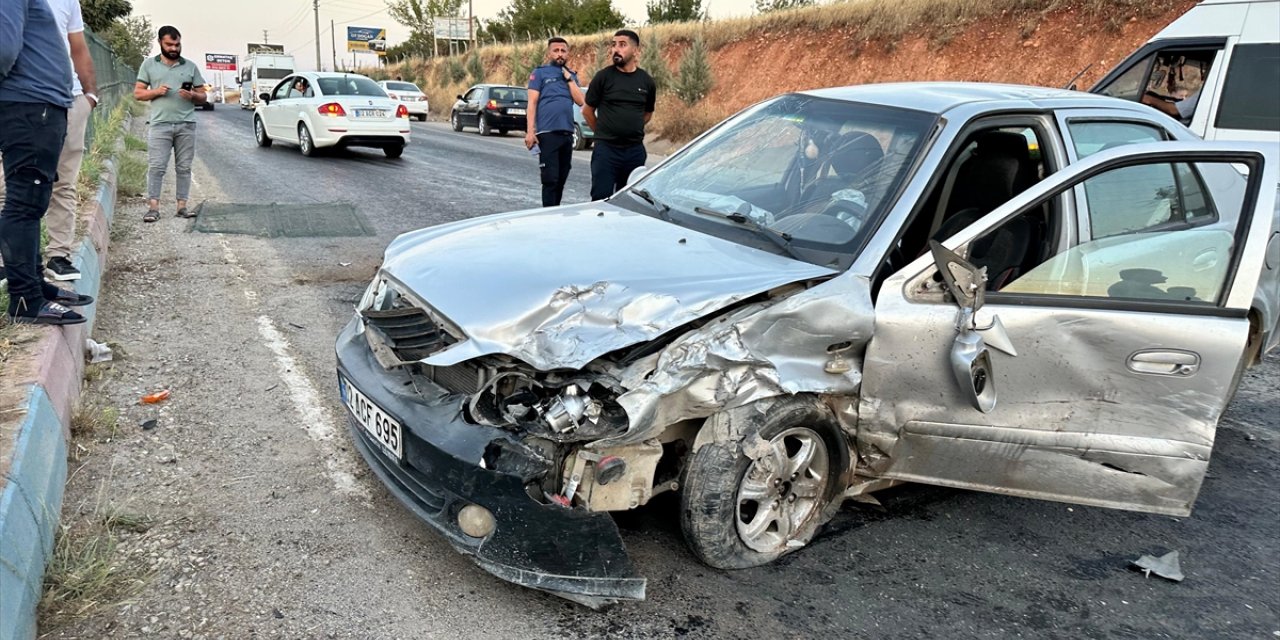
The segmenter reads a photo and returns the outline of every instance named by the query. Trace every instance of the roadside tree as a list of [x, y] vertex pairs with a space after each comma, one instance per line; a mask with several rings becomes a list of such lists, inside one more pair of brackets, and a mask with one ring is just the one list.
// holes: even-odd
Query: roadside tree
[[814, 0], [756, 0], [755, 5], [757, 12], [761, 14], [784, 10], [810, 6], [814, 5]]
[[654, 0], [646, 4], [649, 23], [704, 21], [707, 17], [702, 4], [702, 0]]
[[656, 34], [651, 29], [645, 40], [645, 42], [639, 62], [639, 66], [647, 71], [653, 79], [658, 90], [664, 90], [670, 87], [673, 79], [672, 74], [661, 54], [661, 42]]
[[696, 104], [708, 94], [714, 83], [713, 73], [706, 44], [702, 37], [698, 37], [681, 60], [679, 66], [679, 75], [673, 86], [674, 93], [687, 105]]
[[495, 39], [504, 41], [541, 40], [551, 35], [585, 34], [621, 28], [625, 22], [625, 17], [615, 8], [610, 0], [514, 0], [511, 4], [498, 15], [497, 19], [485, 25], [486, 30]]

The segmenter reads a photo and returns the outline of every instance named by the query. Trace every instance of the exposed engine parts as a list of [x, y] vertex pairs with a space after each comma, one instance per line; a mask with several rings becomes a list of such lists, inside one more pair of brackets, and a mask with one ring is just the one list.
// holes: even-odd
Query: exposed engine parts
[[595, 439], [626, 430], [626, 415], [616, 400], [617, 393], [600, 383], [582, 375], [567, 378], [553, 374], [539, 374], [520, 371], [506, 371], [493, 376], [478, 392], [471, 395], [467, 405], [469, 420], [479, 424], [517, 430], [558, 442], [573, 442]]

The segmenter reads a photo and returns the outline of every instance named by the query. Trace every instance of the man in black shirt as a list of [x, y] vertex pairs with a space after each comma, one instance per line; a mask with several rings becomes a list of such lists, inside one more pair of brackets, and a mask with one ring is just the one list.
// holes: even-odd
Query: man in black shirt
[[639, 36], [633, 31], [624, 29], [616, 32], [611, 45], [612, 65], [597, 72], [592, 79], [586, 95], [582, 115], [596, 134], [591, 163], [592, 185], [591, 200], [603, 200], [624, 187], [631, 172], [645, 164], [647, 154], [643, 144], [645, 126], [649, 121], [655, 108], [656, 86], [651, 76], [636, 65], [639, 54]]

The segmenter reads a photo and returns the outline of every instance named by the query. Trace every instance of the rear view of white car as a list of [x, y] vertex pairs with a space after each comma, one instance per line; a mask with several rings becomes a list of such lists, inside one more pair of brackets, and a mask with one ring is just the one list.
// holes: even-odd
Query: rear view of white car
[[260, 94], [254, 120], [254, 132], [258, 146], [267, 147], [276, 141], [297, 144], [304, 155], [313, 157], [321, 149], [329, 147], [369, 147], [382, 149], [388, 158], [399, 158], [410, 139], [409, 112], [406, 106], [391, 99], [377, 83], [360, 74], [305, 72], [291, 75], [283, 80], [269, 93]]
[[414, 83], [394, 80], [378, 82], [390, 98], [403, 104], [411, 117], [415, 117], [422, 121], [426, 121], [429, 113], [429, 106], [427, 96]]

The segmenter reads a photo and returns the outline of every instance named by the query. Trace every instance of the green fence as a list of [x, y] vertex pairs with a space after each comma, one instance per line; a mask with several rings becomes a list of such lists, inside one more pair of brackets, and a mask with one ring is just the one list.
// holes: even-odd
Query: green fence
[[[136, 69], [124, 64], [103, 40], [86, 29], [85, 33], [93, 63], [98, 87], [99, 106], [96, 111], [100, 114], [109, 114], [123, 101], [132, 99], [132, 91], [137, 75]], [[86, 146], [91, 142], [96, 118], [92, 118], [86, 138]]]

